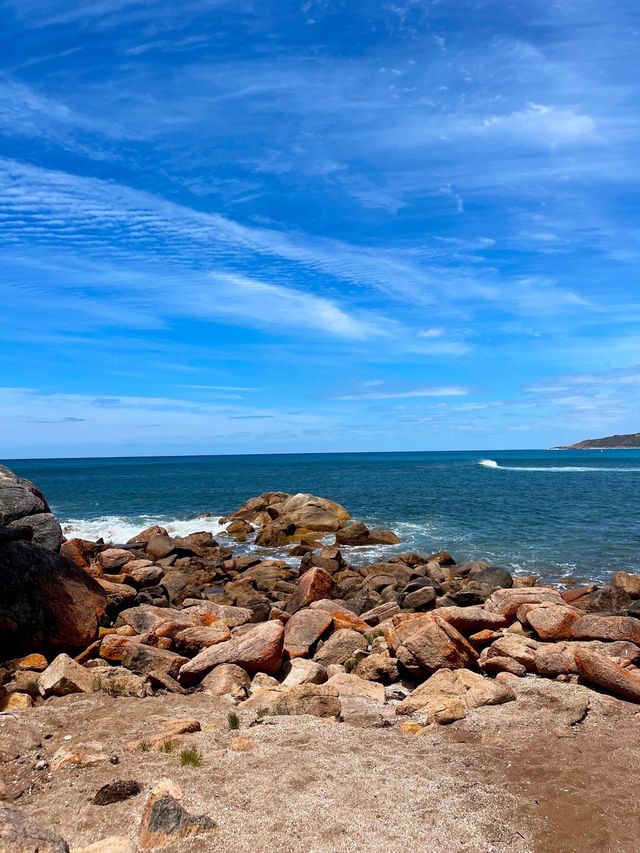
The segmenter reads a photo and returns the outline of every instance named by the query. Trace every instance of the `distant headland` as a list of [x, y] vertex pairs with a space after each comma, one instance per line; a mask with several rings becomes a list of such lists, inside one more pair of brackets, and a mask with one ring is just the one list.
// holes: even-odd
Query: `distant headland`
[[589, 439], [567, 446], [560, 446], [556, 449], [634, 449], [640, 449], [640, 433], [617, 435], [595, 439]]

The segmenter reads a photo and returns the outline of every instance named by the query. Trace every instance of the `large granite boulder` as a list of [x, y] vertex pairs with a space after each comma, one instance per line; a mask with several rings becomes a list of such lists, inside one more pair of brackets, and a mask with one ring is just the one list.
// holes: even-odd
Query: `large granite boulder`
[[6, 541], [0, 547], [0, 660], [18, 656], [37, 650], [45, 653], [74, 652], [82, 650], [95, 640], [100, 622], [104, 616], [107, 602], [106, 594], [94, 579], [60, 555], [27, 541]]
[[44, 496], [32, 482], [18, 476], [8, 468], [0, 465], [0, 525], [11, 527], [29, 527], [32, 532], [31, 537], [33, 542], [52, 551], [59, 551], [62, 540], [62, 531]]

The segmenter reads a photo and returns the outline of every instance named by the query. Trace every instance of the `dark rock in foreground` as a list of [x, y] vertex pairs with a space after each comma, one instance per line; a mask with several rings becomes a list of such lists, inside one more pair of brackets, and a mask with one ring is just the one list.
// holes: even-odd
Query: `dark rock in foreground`
[[8, 541], [0, 549], [0, 659], [12, 658], [38, 649], [46, 653], [55, 653], [59, 651], [79, 651], [88, 646], [97, 636], [98, 627], [106, 609], [106, 595], [100, 586], [84, 571], [74, 566], [61, 556], [32, 543], [23, 541]]

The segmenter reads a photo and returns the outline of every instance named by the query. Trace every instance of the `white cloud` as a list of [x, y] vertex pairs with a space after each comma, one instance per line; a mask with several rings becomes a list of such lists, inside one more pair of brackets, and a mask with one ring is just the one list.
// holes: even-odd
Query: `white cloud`
[[460, 386], [434, 386], [402, 391], [392, 391], [368, 392], [338, 395], [335, 399], [342, 400], [384, 400], [397, 399], [420, 398], [456, 397], [467, 395], [471, 389]]
[[446, 334], [446, 330], [441, 327], [434, 327], [432, 328], [422, 329], [417, 332], [417, 337], [429, 339], [438, 338], [442, 337]]
[[595, 119], [591, 116], [581, 113], [570, 107], [563, 108], [529, 102], [524, 109], [506, 114], [492, 115], [486, 118], [476, 128], [478, 132], [514, 135], [531, 145], [541, 144], [550, 145], [564, 145], [579, 142], [602, 142]]

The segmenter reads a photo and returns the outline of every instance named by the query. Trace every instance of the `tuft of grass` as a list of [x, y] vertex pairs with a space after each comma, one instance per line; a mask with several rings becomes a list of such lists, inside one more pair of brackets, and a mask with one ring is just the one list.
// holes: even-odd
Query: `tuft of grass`
[[227, 724], [229, 730], [238, 730], [240, 727], [240, 719], [238, 715], [235, 711], [230, 711], [227, 716]]
[[363, 635], [370, 645], [376, 637], [384, 636], [384, 630], [380, 628], [376, 628]]
[[190, 746], [182, 749], [179, 757], [181, 766], [201, 767], [204, 761], [203, 756], [195, 746]]
[[145, 740], [143, 740], [139, 742], [138, 748], [140, 751], [147, 752], [151, 750], [150, 744]]
[[174, 746], [173, 742], [170, 740], [166, 740], [159, 746], [158, 751], [162, 753], [169, 753], [173, 752]]

